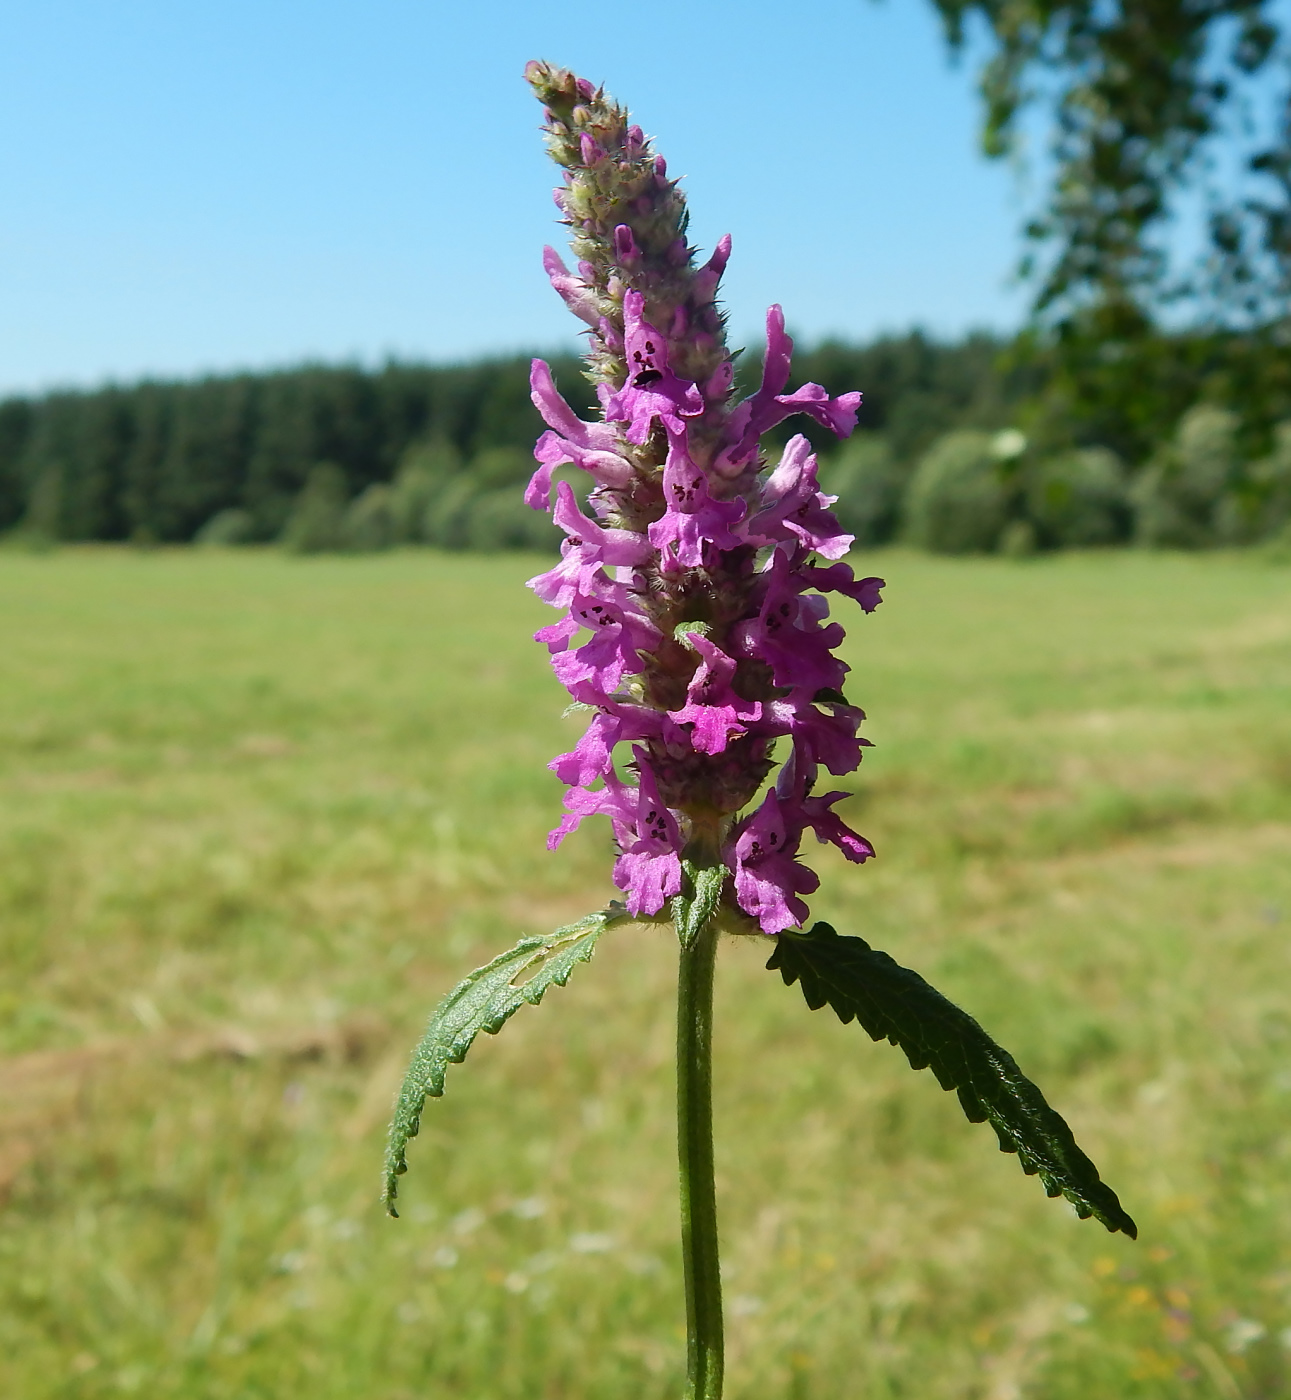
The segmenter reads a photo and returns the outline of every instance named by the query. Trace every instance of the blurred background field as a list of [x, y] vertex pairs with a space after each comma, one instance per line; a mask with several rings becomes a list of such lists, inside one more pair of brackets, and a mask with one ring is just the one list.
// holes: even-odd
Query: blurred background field
[[[577, 732], [531, 632], [547, 615], [521, 585], [537, 557], [407, 551], [352, 557], [86, 547], [0, 557], [0, 784], [0, 1393], [17, 1397], [354, 1398], [671, 1397], [683, 1365], [671, 1112], [672, 954], [666, 934], [632, 929], [607, 939], [591, 965], [458, 1068], [414, 1146], [398, 1222], [377, 1207], [379, 1155], [392, 1092], [430, 1006], [468, 969], [516, 939], [579, 915], [607, 898], [608, 833], [590, 828], [548, 855], [561, 789], [543, 764]], [[1275, 1397], [1291, 1389], [1291, 1235], [1285, 1203], [1291, 1144], [1291, 572], [1255, 555], [1116, 552], [963, 561], [888, 549], [871, 558], [891, 586], [877, 615], [849, 617], [848, 657], [873, 740], [847, 814], [880, 851], [863, 869], [817, 854], [825, 879], [812, 911], [911, 964], [977, 1016], [1042, 1084], [1141, 1224], [1137, 1246], [1049, 1201], [933, 1081], [764, 972], [765, 945], [735, 940], [721, 950], [718, 996], [718, 1160], [734, 1397], [833, 1400], [837, 1397]]]

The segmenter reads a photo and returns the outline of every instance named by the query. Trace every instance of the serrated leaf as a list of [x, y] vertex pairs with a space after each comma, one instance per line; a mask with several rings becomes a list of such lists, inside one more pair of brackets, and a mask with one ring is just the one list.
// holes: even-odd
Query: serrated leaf
[[713, 866], [699, 866], [684, 858], [682, 864], [685, 877], [685, 891], [671, 901], [671, 908], [678, 937], [683, 948], [690, 948], [698, 936], [717, 913], [729, 871], [724, 864]]
[[552, 985], [564, 986], [577, 963], [588, 961], [606, 928], [629, 917], [620, 907], [612, 907], [549, 935], [522, 938], [516, 946], [467, 976], [438, 1004], [414, 1053], [401, 1089], [389, 1133], [385, 1164], [384, 1202], [390, 1215], [396, 1216], [397, 1177], [407, 1171], [406, 1151], [408, 1142], [417, 1135], [426, 1097], [442, 1097], [448, 1065], [462, 1062], [479, 1033], [495, 1034], [523, 1004], [537, 1005]]
[[1017, 1154], [1025, 1173], [1039, 1176], [1049, 1196], [1065, 1195], [1082, 1219], [1093, 1215], [1110, 1231], [1137, 1237], [1136, 1225], [1076, 1142], [1068, 1124], [1049, 1104], [1008, 1053], [995, 1043], [977, 1022], [918, 975], [859, 938], [841, 936], [828, 924], [818, 923], [806, 934], [780, 934], [767, 968], [779, 970], [787, 986], [797, 981], [811, 1010], [829, 1004], [845, 1024], [855, 1019], [875, 1041], [885, 1038], [903, 1049], [913, 1069], [931, 1068], [943, 1089], [956, 1091], [967, 1118], [973, 1122], [990, 1121], [1003, 1151]]

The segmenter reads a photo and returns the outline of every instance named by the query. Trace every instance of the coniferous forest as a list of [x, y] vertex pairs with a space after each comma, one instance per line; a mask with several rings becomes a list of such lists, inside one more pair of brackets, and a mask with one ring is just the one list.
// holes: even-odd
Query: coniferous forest
[[[795, 379], [820, 381], [832, 394], [860, 385], [865, 395], [858, 434], [841, 448], [821, 437], [825, 484], [840, 495], [839, 515], [864, 544], [901, 538], [941, 553], [1011, 551], [1130, 542], [1180, 547], [1249, 543], [1280, 535], [1291, 518], [1291, 373], [1285, 348], [1255, 334], [1156, 335], [1083, 347], [974, 335], [949, 344], [915, 332], [859, 345], [826, 342], [796, 356]], [[0, 402], [0, 532], [15, 542], [116, 541], [237, 545], [275, 541], [296, 551], [365, 550], [419, 543], [462, 549], [552, 547], [556, 537], [548, 521], [520, 500], [541, 423], [529, 399], [527, 356], [440, 367], [392, 363], [378, 369], [322, 366], [52, 393]], [[572, 355], [552, 360], [559, 384], [580, 409], [590, 412], [594, 397]], [[759, 359], [746, 353], [740, 365], [746, 387], [757, 382]]]

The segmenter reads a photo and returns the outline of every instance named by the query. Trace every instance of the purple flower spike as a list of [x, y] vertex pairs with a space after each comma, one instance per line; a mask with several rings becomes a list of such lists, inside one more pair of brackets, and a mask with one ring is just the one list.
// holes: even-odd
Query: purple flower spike
[[[577, 275], [549, 250], [544, 262], [554, 289], [589, 330], [589, 369], [602, 407], [599, 421], [582, 421], [561, 398], [545, 363], [533, 362], [532, 397], [549, 429], [539, 441], [527, 502], [550, 512], [566, 535], [560, 562], [529, 585], [564, 615], [536, 635], [551, 651], [553, 668], [574, 699], [594, 712], [582, 740], [550, 765], [567, 787], [564, 818], [548, 840], [554, 847], [589, 815], [609, 816], [619, 853], [613, 875], [634, 915], [655, 916], [685, 887], [685, 868], [726, 871], [723, 905], [732, 927], [775, 934], [804, 922], [817, 879], [798, 854], [807, 830], [857, 863], [872, 858], [874, 849], [833, 812], [845, 792], [812, 793], [817, 771], [854, 772], [867, 742], [858, 735], [864, 714], [842, 695], [849, 669], [837, 655], [844, 629], [829, 618], [828, 593], [842, 594], [870, 613], [879, 601], [882, 579], [856, 576], [843, 558], [851, 544], [818, 483], [816, 458], [804, 436], [793, 437], [773, 467], [762, 452], [761, 436], [796, 412], [843, 437], [855, 427], [859, 393], [831, 397], [819, 384], [789, 389], [793, 345], [779, 306], [769, 312], [761, 387], [742, 403], [732, 401], [733, 367], [716, 298], [731, 246], [724, 237], [707, 262], [697, 266], [687, 240], [685, 200], [646, 138], [602, 91], [564, 71], [533, 63], [526, 72], [547, 109], [550, 150], [567, 175], [556, 199], [572, 232]], [[586, 510], [555, 470], [571, 465], [587, 473], [594, 484]], [[778, 740], [785, 760], [773, 787], [766, 789]]]

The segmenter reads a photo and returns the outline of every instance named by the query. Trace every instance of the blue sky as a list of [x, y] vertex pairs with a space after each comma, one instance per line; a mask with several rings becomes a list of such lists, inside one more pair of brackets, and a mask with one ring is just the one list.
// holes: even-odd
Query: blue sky
[[406, 0], [43, 0], [0, 10], [0, 391], [292, 363], [307, 358], [374, 362], [388, 355], [438, 361], [573, 342], [573, 325], [540, 272], [543, 242], [563, 243], [549, 194], [553, 179], [536, 127], [539, 112], [520, 76], [526, 58], [543, 56], [604, 82], [653, 136], [690, 194], [694, 240], [706, 248], [726, 230], [735, 238], [725, 294], [737, 342], [755, 337], [767, 303], [779, 300], [798, 334], [861, 337], [917, 324], [942, 333], [1018, 323], [1025, 299], [1010, 282], [1023, 206], [1015, 173], [977, 155], [973, 65], [950, 65], [928, 0], [751, 0], [739, 5], [681, 0], [593, 8], [515, 0], [469, 5]]

